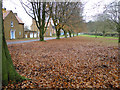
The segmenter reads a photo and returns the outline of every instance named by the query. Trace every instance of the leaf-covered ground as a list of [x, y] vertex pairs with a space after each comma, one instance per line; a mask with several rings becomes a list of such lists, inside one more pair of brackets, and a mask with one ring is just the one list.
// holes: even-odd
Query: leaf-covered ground
[[58, 40], [50, 40], [46, 42], [39, 42], [39, 41], [27, 43], [20, 44], [8, 45], [13, 62], [18, 73], [21, 75], [31, 79], [31, 80], [24, 81], [20, 83], [11, 83], [7, 86], [4, 88], [69, 88], [94, 88], [92, 87], [101, 88], [117, 88], [119, 87], [118, 74], [118, 46], [117, 42], [111, 42], [110, 39], [96, 38], [84, 37], [80, 36], [82, 37], [77, 37]]

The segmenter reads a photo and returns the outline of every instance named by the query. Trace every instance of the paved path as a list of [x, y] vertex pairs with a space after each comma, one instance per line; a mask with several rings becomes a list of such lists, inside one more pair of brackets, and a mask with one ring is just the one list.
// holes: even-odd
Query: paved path
[[[24, 43], [36, 41], [39, 41], [39, 39], [35, 39], [33, 40], [20, 41], [15, 41], [7, 42], [8, 46], [10, 44], [13, 44]], [[56, 37], [45, 37], [44, 40], [47, 40], [56, 39]]]

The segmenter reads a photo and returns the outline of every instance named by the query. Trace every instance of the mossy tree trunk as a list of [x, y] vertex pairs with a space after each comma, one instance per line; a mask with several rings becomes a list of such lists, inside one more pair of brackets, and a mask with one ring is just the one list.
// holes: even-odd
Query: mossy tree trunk
[[13, 81], [18, 81], [16, 82], [20, 81], [25, 80], [25, 78], [20, 76], [16, 71], [13, 64], [11, 57], [9, 53], [9, 51], [4, 37], [4, 33], [3, 35], [2, 44], [2, 83], [4, 86], [7, 85], [10, 80]]
[[4, 33], [4, 28], [3, 21], [2, 17], [3, 19], [2, 14], [2, 1], [0, 1], [0, 16], [1, 20], [0, 18], [1, 25], [0, 26], [0, 30], [2, 30], [2, 84], [3, 86], [7, 85], [10, 80], [13, 81], [20, 81], [25, 80], [25, 78], [20, 76], [16, 71], [15, 69], [10, 55], [9, 52], [5, 38]]

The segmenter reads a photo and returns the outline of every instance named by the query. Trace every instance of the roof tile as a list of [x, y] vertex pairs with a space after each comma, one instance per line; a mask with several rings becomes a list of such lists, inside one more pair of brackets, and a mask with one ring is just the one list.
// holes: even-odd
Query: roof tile
[[[5, 10], [7, 11], [3, 11], [3, 21], [5, 19], [10, 12], [12, 10]], [[14, 14], [19, 23], [24, 24], [20, 18], [16, 15]]]

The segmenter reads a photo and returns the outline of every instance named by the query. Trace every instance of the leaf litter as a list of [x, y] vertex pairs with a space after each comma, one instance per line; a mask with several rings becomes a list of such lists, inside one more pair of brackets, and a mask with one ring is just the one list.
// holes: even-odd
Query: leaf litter
[[70, 38], [58, 40], [50, 40], [46, 42], [41, 42], [37, 41], [28, 43], [18, 44], [8, 45], [8, 46], [15, 68], [20, 75], [30, 79], [32, 80], [28, 80], [21, 82], [16, 83], [10, 81], [8, 85], [8, 86], [2, 88], [95, 88], [119, 88], [118, 71], [119, 64], [118, 63], [118, 47], [117, 43], [114, 43], [106, 42], [107, 39], [103, 40], [99, 38], [78, 37], [72, 37], [74, 38]]

